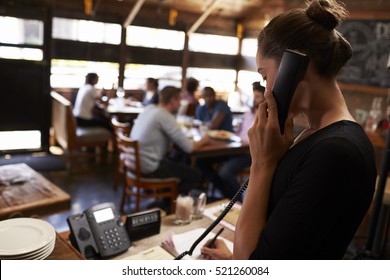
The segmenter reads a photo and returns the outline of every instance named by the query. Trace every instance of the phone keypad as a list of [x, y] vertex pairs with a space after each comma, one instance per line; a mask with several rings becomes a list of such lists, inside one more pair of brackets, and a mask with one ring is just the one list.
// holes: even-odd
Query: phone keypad
[[112, 249], [116, 249], [120, 248], [123, 244], [123, 241], [126, 241], [126, 238], [122, 236], [121, 235], [118, 231], [118, 229], [114, 227], [114, 228], [104, 230], [103, 234], [105, 234], [99, 237], [99, 241], [102, 246], [103, 250]]

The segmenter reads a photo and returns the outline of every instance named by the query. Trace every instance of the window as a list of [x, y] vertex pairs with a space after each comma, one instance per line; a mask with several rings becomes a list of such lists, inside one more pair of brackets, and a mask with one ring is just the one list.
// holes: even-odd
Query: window
[[121, 38], [121, 27], [119, 24], [115, 24], [92, 21], [61, 18], [56, 18], [56, 16], [53, 20], [53, 29], [52, 34], [53, 38], [70, 40], [87, 42], [112, 44], [119, 45]]
[[256, 81], [260, 81], [261, 85], [265, 87], [267, 82], [263, 80], [262, 76], [258, 73], [254, 71], [250, 71], [240, 70], [238, 74], [238, 87], [240, 90], [242, 103], [245, 105], [251, 106], [251, 105], [253, 101], [253, 96], [252, 83]]
[[234, 55], [238, 55], [238, 47], [239, 45], [238, 38], [234, 37], [206, 34], [195, 33], [190, 35], [189, 42], [189, 50], [196, 52], [201, 52], [221, 54]]
[[3, 139], [0, 142], [0, 151], [16, 150], [23, 149], [32, 150], [41, 148], [41, 132], [36, 130], [32, 130], [28, 131], [4, 131], [0, 132], [0, 139]]
[[13, 44], [25, 44], [41, 46], [43, 45], [43, 22], [36, 20], [29, 20], [11, 17], [4, 17], [0, 16], [0, 26], [5, 27], [9, 31], [7, 32], [4, 31], [0, 32], [0, 43]]
[[235, 87], [234, 83], [235, 79], [236, 71], [228, 69], [221, 69], [199, 68], [187, 68], [187, 77], [193, 77], [199, 80], [200, 84], [199, 88], [200, 90], [207, 86], [213, 87], [215, 91], [219, 93], [229, 93], [234, 91]]
[[11, 47], [7, 47], [3, 46], [5, 47], [0, 47], [0, 58], [13, 59], [20, 59], [37, 61], [41, 61], [43, 58], [43, 52], [41, 49], [27, 48]]
[[155, 78], [159, 80], [159, 90], [168, 85], [177, 87], [181, 89], [181, 79], [182, 71], [181, 67], [173, 66], [147, 65], [135, 64], [127, 64], [125, 68], [125, 72], [124, 89], [145, 89], [145, 80], [149, 77]]
[[[41, 61], [43, 58], [43, 50], [39, 48], [43, 45], [43, 22], [38, 20], [29, 20], [11, 17], [4, 17], [0, 16], [0, 26], [5, 26], [9, 32], [0, 32], [0, 44], [7, 44], [7, 46], [0, 46], [0, 58], [11, 59], [20, 59], [37, 61]], [[21, 47], [17, 45], [30, 45], [33, 47]], [[9, 46], [9, 44], [16, 45], [14, 46]], [[35, 49], [34, 46], [38, 46]]]
[[127, 26], [127, 33], [126, 44], [132, 46], [138, 46], [142, 47], [155, 48], [175, 50], [183, 50], [184, 46], [185, 34], [181, 31], [168, 30], [145, 27], [133, 26]]
[[113, 85], [117, 85], [118, 81], [119, 69], [119, 64], [116, 63], [102, 62], [82, 61], [66, 60], [52, 60], [51, 75], [51, 87], [56, 88], [78, 88], [85, 83], [85, 78], [86, 74], [90, 72], [96, 72], [99, 76], [99, 81], [96, 87], [110, 89]]
[[241, 53], [244, 57], [245, 56], [255, 57], [257, 52], [257, 39], [251, 38], [246, 38], [242, 40], [242, 48]]

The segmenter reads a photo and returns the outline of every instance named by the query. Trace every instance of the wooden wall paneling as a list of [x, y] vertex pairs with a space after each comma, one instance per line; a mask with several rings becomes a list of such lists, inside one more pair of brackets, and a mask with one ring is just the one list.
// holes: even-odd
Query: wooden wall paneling
[[189, 63], [188, 67], [197, 67], [227, 69], [235, 69], [236, 67], [236, 56], [234, 55], [222, 55], [218, 54], [204, 53], [190, 52]]
[[7, 82], [2, 83], [2, 89], [0, 93], [2, 108], [0, 111], [0, 131], [15, 130], [42, 130], [42, 124], [45, 123], [44, 116], [42, 113], [45, 109], [45, 102], [44, 95], [45, 87], [44, 83], [45, 69], [45, 64], [41, 62], [20, 61], [0, 59], [0, 68], [7, 71], [2, 71], [1, 78]]
[[160, 65], [177, 66], [181, 66], [182, 60], [182, 51], [178, 51], [161, 49], [149, 48], [141, 47], [127, 46], [126, 63], [149, 64]]
[[53, 58], [59, 59], [82, 60], [113, 62], [119, 63], [120, 59], [120, 46], [118, 45], [105, 44], [74, 41], [57, 39], [53, 39], [53, 43], [52, 54]]

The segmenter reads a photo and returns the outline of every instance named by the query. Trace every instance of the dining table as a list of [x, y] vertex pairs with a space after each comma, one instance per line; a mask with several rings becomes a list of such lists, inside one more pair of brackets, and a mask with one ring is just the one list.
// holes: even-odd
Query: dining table
[[198, 127], [193, 127], [185, 129], [184, 133], [190, 138], [194, 141], [198, 141], [203, 136], [207, 134], [210, 138], [210, 142], [206, 145], [202, 146], [197, 149], [192, 151], [188, 154], [190, 161], [190, 166], [195, 167], [196, 160], [201, 158], [205, 158], [225, 156], [233, 156], [238, 155], [249, 154], [249, 143], [241, 140], [238, 136], [231, 132], [219, 130], [210, 130], [202, 131], [202, 129]]
[[69, 194], [37, 172], [25, 163], [19, 163], [17, 164], [11, 164], [0, 166], [0, 220], [17, 217], [40, 216], [44, 216], [58, 213], [64, 211], [70, 210], [70, 206], [71, 198]]
[[107, 105], [102, 108], [104, 112], [105, 115], [110, 118], [114, 116], [116, 116], [120, 122], [128, 122], [133, 123], [133, 122], [138, 116], [138, 115], [144, 111], [144, 107], [140, 102], [132, 101], [126, 101], [125, 99], [117, 98], [112, 98], [114, 99], [110, 99], [110, 101]]

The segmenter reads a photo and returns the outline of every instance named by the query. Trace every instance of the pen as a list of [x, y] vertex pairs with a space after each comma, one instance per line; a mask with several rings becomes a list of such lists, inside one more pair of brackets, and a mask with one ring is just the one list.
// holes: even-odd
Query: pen
[[219, 235], [223, 232], [224, 228], [223, 226], [210, 241], [205, 244], [206, 247], [212, 247], [216, 240]]

